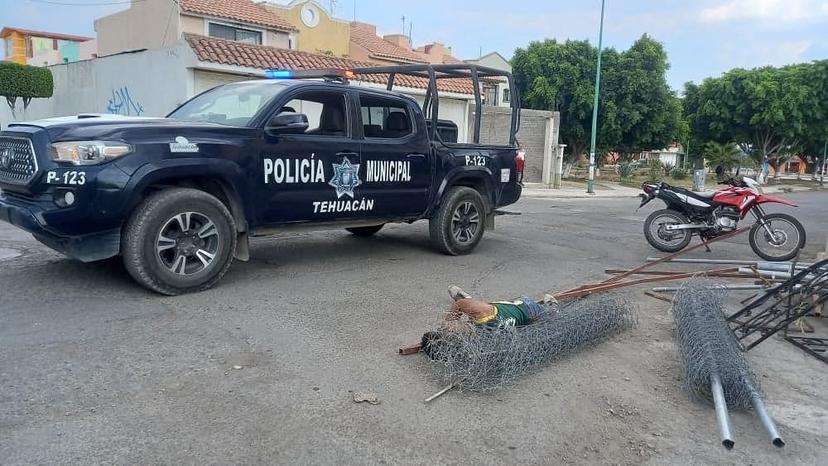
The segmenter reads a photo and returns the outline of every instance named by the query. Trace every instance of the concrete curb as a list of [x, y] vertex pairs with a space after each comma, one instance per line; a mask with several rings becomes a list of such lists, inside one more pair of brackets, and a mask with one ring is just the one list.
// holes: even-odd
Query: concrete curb
[[[601, 186], [595, 190], [595, 194], [586, 194], [586, 187], [577, 189], [570, 187], [565, 187], [561, 189], [553, 189], [544, 187], [539, 183], [528, 183], [524, 185], [522, 197], [541, 198], [585, 198], [589, 199], [596, 198], [636, 198], [642, 191], [639, 189], [608, 183], [601, 183]], [[786, 189], [790, 189], [791, 192], [819, 191], [819, 187], [789, 186], [779, 186], [763, 187], [764, 194], [782, 195], [787, 194]], [[712, 189], [708, 189], [704, 192], [712, 192]]]

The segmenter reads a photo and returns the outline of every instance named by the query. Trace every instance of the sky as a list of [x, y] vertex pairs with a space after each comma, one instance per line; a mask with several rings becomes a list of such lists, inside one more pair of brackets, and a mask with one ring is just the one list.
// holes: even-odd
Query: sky
[[[828, 0], [606, 0], [603, 46], [624, 50], [645, 32], [665, 45], [671, 66], [667, 77], [671, 87], [679, 91], [688, 80], [698, 82], [707, 77], [716, 76], [734, 67], [775, 66], [828, 58]], [[597, 44], [601, 4], [598, 0], [427, 0], [318, 0], [329, 9], [332, 4], [336, 16], [348, 20], [356, 19], [378, 25], [379, 34], [402, 32], [404, 16], [406, 33], [410, 26], [415, 46], [437, 41], [452, 47], [455, 57], [466, 59], [495, 51], [510, 59], [515, 49], [543, 39], [587, 39]], [[0, 0], [0, 25], [94, 36], [94, 19], [127, 7], [130, 0]]]

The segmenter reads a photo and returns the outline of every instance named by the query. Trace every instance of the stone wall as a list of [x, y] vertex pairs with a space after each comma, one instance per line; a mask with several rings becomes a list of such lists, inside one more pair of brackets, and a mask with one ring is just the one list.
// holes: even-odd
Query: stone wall
[[[522, 144], [526, 154], [526, 164], [524, 172], [524, 182], [541, 183], [543, 178], [544, 157], [552, 157], [558, 144], [559, 112], [554, 112], [522, 109], [521, 114], [521, 120], [517, 137], [518, 141]], [[480, 139], [481, 143], [496, 144], [508, 144], [511, 119], [511, 108], [484, 106], [481, 118], [481, 126]], [[474, 122], [474, 106], [469, 121], [469, 134], [472, 134]]]

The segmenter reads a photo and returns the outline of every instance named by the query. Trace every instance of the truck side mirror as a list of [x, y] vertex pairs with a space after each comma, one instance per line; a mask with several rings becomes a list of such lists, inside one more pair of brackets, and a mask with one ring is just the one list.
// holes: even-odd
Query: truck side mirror
[[285, 134], [300, 134], [305, 132], [309, 126], [307, 117], [305, 114], [290, 112], [283, 112], [272, 117], [265, 127], [265, 132], [270, 135]]

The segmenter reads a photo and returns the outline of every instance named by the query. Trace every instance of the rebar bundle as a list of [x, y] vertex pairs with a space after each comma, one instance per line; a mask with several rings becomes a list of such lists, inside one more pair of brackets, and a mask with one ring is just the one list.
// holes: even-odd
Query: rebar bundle
[[528, 325], [504, 328], [494, 328], [470, 326], [465, 331], [431, 332], [424, 337], [424, 351], [430, 358], [437, 375], [452, 386], [464, 389], [482, 391], [493, 390], [513, 383], [525, 375], [559, 358], [612, 336], [635, 325], [635, 315], [630, 305], [626, 300], [606, 295], [598, 295], [572, 301], [552, 309], [538, 320]]
[[715, 407], [721, 433], [722, 444], [730, 450], [734, 445], [727, 408], [747, 409], [752, 406], [770, 435], [774, 445], [780, 447], [784, 444], [762, 402], [758, 385], [737, 342], [726, 321], [723, 311], [725, 288], [720, 287], [705, 279], [694, 278], [686, 282], [678, 291], [673, 301], [673, 312], [677, 325], [677, 341], [685, 389], [698, 398], [712, 402]]

